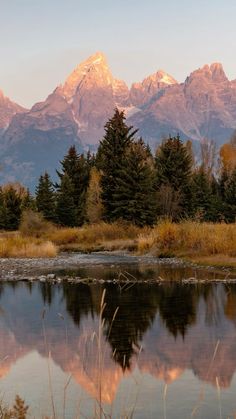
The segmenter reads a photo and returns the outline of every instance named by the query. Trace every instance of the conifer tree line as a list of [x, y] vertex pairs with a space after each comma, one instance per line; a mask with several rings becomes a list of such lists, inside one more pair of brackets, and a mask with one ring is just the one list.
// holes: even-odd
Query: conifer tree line
[[153, 225], [162, 217], [167, 217], [177, 222], [184, 219], [214, 222], [235, 222], [236, 218], [236, 136], [220, 148], [218, 171], [213, 168], [216, 152], [213, 143], [203, 142], [201, 146], [201, 161], [196, 163], [190, 140], [183, 144], [179, 136], [165, 138], [153, 156], [150, 148], [138, 135], [138, 131], [127, 125], [124, 113], [116, 109], [114, 114], [105, 125], [105, 134], [101, 141], [96, 155], [77, 153], [75, 146], [71, 146], [57, 171], [58, 183], [53, 183], [48, 173], [44, 173], [39, 178], [34, 197], [25, 188], [13, 185], [6, 185], [0, 189], [0, 229], [15, 230], [19, 225], [22, 211], [29, 208], [42, 213], [45, 219], [61, 226], [79, 227], [85, 223], [96, 223], [102, 221], [113, 222], [117, 220], [123, 220], [140, 226]]

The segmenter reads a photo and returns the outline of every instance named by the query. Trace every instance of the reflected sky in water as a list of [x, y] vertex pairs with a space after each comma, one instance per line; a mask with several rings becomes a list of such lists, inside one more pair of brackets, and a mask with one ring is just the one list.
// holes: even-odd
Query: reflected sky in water
[[[115, 417], [156, 418], [210, 418], [225, 417], [233, 418], [236, 413], [236, 381], [235, 377], [236, 361], [236, 285], [221, 284], [181, 284], [176, 282], [158, 285], [152, 284], [71, 284], [64, 282], [60, 284], [18, 282], [1, 284], [0, 307], [0, 367], [1, 397], [9, 403], [18, 392], [30, 406], [31, 414], [39, 417], [44, 414], [52, 415], [52, 398], [58, 417], [92, 417], [99, 413], [110, 414]], [[100, 303], [104, 296], [103, 311]], [[104, 272], [104, 278], [110, 273]]]

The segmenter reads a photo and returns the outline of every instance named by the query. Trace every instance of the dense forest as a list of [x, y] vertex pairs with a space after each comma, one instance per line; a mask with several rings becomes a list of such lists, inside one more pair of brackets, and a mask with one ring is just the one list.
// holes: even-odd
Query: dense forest
[[45, 219], [61, 226], [80, 226], [86, 223], [97, 223], [102, 220], [109, 222], [124, 220], [139, 226], [154, 225], [160, 218], [167, 217], [177, 222], [184, 219], [191, 219], [200, 221], [219, 222], [224, 221], [228, 223], [235, 222], [236, 216], [236, 135], [217, 152], [213, 142], [205, 141], [201, 143], [200, 158], [196, 159], [193, 152], [191, 140], [183, 143], [178, 136], [163, 139], [154, 156], [149, 147], [131, 126], [127, 126], [124, 112], [116, 109], [112, 118], [106, 123], [104, 136], [101, 141], [96, 155], [86, 154], [79, 154], [73, 145], [60, 163], [57, 183], [53, 183], [48, 173], [41, 174], [34, 196], [20, 184], [4, 184], [0, 189], [0, 229], [14, 230], [18, 228], [23, 211], [27, 209], [42, 213]]

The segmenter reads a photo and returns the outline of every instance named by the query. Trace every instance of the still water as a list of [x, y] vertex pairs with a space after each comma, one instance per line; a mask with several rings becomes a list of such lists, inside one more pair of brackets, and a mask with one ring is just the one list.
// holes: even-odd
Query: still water
[[[0, 289], [0, 398], [10, 404], [17, 393], [25, 399], [30, 408], [30, 417], [42, 418], [46, 415], [59, 418], [72, 418], [76, 417], [149, 418], [179, 419], [190, 418], [236, 418], [236, 285], [223, 283], [197, 284], [183, 284], [173, 281], [159, 284], [137, 283], [117, 283], [76, 284], [65, 282], [59, 284], [19, 282], [2, 283]], [[135, 269], [135, 277], [155, 277], [155, 270], [149, 268]], [[113, 277], [111, 269], [105, 267], [92, 271], [105, 279]], [[185, 274], [177, 267], [168, 270], [176, 277]], [[84, 268], [83, 275], [89, 277], [92, 273]], [[134, 273], [126, 268], [126, 276]]]

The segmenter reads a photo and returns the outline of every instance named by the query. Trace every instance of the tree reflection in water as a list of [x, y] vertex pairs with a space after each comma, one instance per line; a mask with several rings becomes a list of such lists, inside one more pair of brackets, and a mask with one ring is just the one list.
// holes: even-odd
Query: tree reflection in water
[[[115, 363], [123, 371], [129, 370], [135, 363], [155, 365], [158, 376], [172, 368], [181, 370], [192, 368], [200, 378], [215, 383], [215, 376], [219, 377], [223, 386], [229, 385], [236, 366], [235, 351], [236, 301], [236, 285], [210, 284], [181, 284], [174, 281], [160, 284], [137, 283], [131, 284], [114, 284], [110, 283], [96, 284], [73, 284], [66, 282], [60, 284], [42, 283], [3, 283], [0, 288], [0, 317], [3, 324], [2, 329], [1, 352], [3, 357], [10, 352], [7, 342], [8, 336], [15, 339], [14, 356], [17, 360], [17, 345], [26, 352], [35, 349], [45, 356], [42, 338], [42, 327], [40, 318], [43, 306], [47, 306], [47, 314], [45, 324], [48, 340], [52, 339], [52, 357], [66, 370], [70, 370], [72, 364], [76, 368], [76, 358], [84, 343], [83, 330], [89, 326], [88, 333], [93, 333], [98, 324], [102, 294], [105, 289], [105, 306], [102, 314], [103, 326], [103, 339], [108, 345], [108, 354], [111, 365]], [[212, 356], [216, 343], [220, 339], [221, 343], [211, 375], [206, 375], [207, 366]], [[62, 313], [63, 317], [67, 316], [66, 325], [68, 329], [68, 349], [65, 350], [65, 335], [58, 319], [58, 313]], [[70, 364], [67, 365], [59, 348], [70, 354]], [[194, 328], [196, 336], [201, 336], [201, 340], [193, 338], [191, 334]], [[112, 273], [108, 272], [108, 277], [112, 279]], [[148, 277], [144, 271], [139, 274]], [[90, 359], [91, 364], [96, 360]]]

